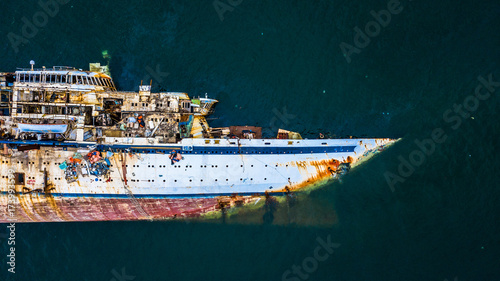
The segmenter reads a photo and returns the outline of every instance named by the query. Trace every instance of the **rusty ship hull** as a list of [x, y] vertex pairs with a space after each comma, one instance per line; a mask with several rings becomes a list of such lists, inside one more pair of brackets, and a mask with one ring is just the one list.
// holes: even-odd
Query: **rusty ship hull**
[[[3, 175], [2, 186], [6, 187], [13, 182], [16, 191], [11, 208], [16, 211], [13, 217], [9, 211], [9, 192], [4, 188], [0, 203], [4, 208], [0, 221], [7, 222], [13, 219], [20, 222], [77, 221], [168, 219], [186, 217], [197, 217], [239, 204], [251, 202], [266, 195], [283, 196], [291, 192], [299, 191], [320, 182], [336, 177], [342, 167], [354, 165], [378, 152], [394, 142], [389, 139], [307, 140], [242, 140], [237, 144], [231, 145], [229, 140], [210, 140], [209, 144], [203, 140], [184, 139], [178, 146], [164, 145], [140, 146], [117, 144], [88, 148], [88, 144], [78, 143], [68, 144], [40, 142], [9, 142], [10, 145], [26, 146], [35, 143], [42, 146], [36, 149], [14, 153], [7, 157], [3, 156], [0, 171]], [[107, 180], [89, 174], [69, 183], [64, 179], [65, 171], [60, 168], [61, 162], [76, 153], [87, 154], [92, 149], [97, 149], [109, 154], [110, 174]], [[172, 165], [167, 152], [176, 149], [182, 153], [184, 159]], [[26, 175], [22, 181], [18, 180], [19, 175]]]
[[335, 178], [392, 144], [394, 139], [304, 139], [297, 133], [280, 129], [276, 138], [262, 138], [262, 128], [250, 126], [210, 127], [206, 119], [213, 111], [218, 101], [207, 97], [192, 98], [181, 92], [151, 92], [151, 85], [141, 85], [138, 92], [118, 92], [106, 68], [92, 63], [89, 72], [67, 67], [21, 69], [11, 73], [0, 73], [0, 132], [1, 158], [0, 222], [108, 221], [113, 220], [155, 220], [205, 216], [272, 196], [283, 196]]

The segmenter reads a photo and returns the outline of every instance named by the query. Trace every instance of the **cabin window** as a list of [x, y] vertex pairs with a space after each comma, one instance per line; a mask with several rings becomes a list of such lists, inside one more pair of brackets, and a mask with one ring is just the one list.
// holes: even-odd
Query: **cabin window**
[[53, 107], [52, 108], [52, 113], [55, 114], [61, 114], [61, 107], [55, 106]]
[[15, 183], [15, 185], [24, 185], [25, 183], [25, 174], [23, 173], [14, 173]]

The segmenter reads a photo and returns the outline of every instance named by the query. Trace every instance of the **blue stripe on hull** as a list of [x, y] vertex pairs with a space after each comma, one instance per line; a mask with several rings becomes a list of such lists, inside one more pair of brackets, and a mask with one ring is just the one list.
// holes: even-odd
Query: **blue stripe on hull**
[[[103, 143], [96, 146], [98, 150], [105, 150], [128, 149], [132, 152], [153, 154], [162, 153], [170, 153], [170, 151], [174, 149], [186, 154], [298, 154], [321, 153], [345, 153], [354, 152], [355, 146], [322, 146], [298, 147], [252, 146], [233, 147], [225, 146], [193, 146], [191, 151], [183, 150], [180, 145], [166, 146], [129, 145], [117, 144], [104, 145]], [[2, 140], [0, 143], [23, 145], [36, 144], [43, 146], [74, 147], [79, 147], [86, 148], [92, 145], [88, 144], [78, 143], [70, 143], [43, 141], [8, 141]]]

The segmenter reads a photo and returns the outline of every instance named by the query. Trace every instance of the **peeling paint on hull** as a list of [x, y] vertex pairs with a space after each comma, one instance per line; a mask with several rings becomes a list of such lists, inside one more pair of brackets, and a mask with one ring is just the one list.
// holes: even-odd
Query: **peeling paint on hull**
[[[353, 152], [336, 154], [320, 153], [286, 154], [273, 155], [267, 154], [206, 155], [186, 154], [180, 165], [164, 165], [168, 155], [155, 153], [130, 155], [117, 153], [110, 158], [112, 163], [109, 183], [93, 177], [83, 177], [72, 183], [67, 183], [62, 177], [63, 173], [58, 164], [75, 153], [76, 149], [56, 151], [47, 146], [36, 151], [24, 152], [14, 157], [2, 157], [1, 172], [5, 175], [10, 171], [26, 173], [26, 184], [15, 184], [15, 203], [9, 202], [6, 175], [0, 180], [3, 184], [0, 196], [0, 208], [5, 211], [0, 212], [0, 222], [51, 222], [74, 221], [154, 220], [211, 216], [221, 210], [243, 205], [264, 198], [264, 194], [276, 196], [288, 193], [307, 190], [313, 186], [318, 186], [336, 177], [341, 165], [355, 166], [379, 152], [382, 145], [389, 145], [393, 141], [386, 141], [381, 145], [375, 140], [369, 149], [364, 146], [357, 146]], [[50, 179], [50, 188], [45, 187], [44, 176], [45, 171]], [[15, 209], [14, 215], [10, 216], [9, 208]], [[333, 145], [341, 140], [331, 140]], [[126, 173], [128, 181], [122, 176]]]
[[[211, 198], [139, 199], [141, 208], [149, 215], [145, 218], [138, 209], [137, 205], [129, 199], [115, 199], [88, 197], [67, 198], [61, 197], [53, 197], [49, 195], [26, 194], [18, 196], [19, 202], [14, 205], [15, 211], [15, 220], [8, 216], [8, 212], [1, 212], [0, 217], [0, 222], [52, 222], [75, 221], [107, 221], [130, 220], [143, 220], [150, 219], [154, 220], [193, 217], [197, 217], [205, 213], [219, 209], [219, 200], [216, 198]], [[1, 203], [2, 207], [7, 205], [5, 201], [6, 196], [1, 196]]]

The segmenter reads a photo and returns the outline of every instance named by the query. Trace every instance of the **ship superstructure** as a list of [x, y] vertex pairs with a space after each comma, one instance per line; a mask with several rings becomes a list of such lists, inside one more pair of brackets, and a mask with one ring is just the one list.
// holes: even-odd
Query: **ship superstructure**
[[[255, 200], [263, 196], [284, 195], [333, 178], [394, 142], [390, 139], [302, 139], [300, 134], [279, 129], [276, 139], [263, 139], [261, 127], [239, 126], [211, 128], [205, 118], [213, 112], [218, 101], [207, 97], [191, 99], [186, 93], [174, 92], [151, 93], [151, 85], [141, 85], [138, 92], [118, 92], [106, 68], [92, 63], [89, 72], [66, 67], [19, 69], [15, 73], [0, 73], [1, 98], [1, 142], [3, 150], [0, 169], [2, 186], [0, 204], [6, 211], [0, 214], [0, 222], [6, 222], [14, 218], [18, 221], [72, 221], [162, 219], [190, 216], [198, 216]], [[13, 204], [14, 216], [8, 210]]]

